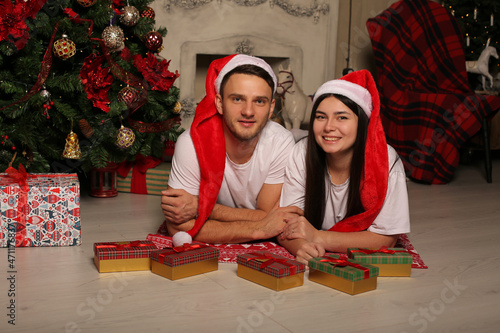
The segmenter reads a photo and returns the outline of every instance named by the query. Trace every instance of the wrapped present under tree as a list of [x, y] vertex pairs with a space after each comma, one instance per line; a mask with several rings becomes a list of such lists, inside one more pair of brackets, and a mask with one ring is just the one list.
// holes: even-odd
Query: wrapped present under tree
[[71, 246], [81, 244], [80, 197], [80, 184], [76, 174], [28, 174], [21, 164], [18, 171], [10, 166], [5, 173], [0, 174], [0, 247], [14, 247]]

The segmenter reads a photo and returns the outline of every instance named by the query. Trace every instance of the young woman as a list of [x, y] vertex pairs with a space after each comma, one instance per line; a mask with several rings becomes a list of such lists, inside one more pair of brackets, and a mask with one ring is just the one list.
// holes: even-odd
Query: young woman
[[305, 264], [312, 257], [322, 256], [325, 252], [345, 252], [350, 247], [360, 247], [379, 248], [383, 246], [394, 246], [399, 234], [410, 232], [408, 199], [404, 167], [395, 150], [387, 145], [379, 114], [380, 110], [379, 96], [374, 80], [368, 71], [362, 70], [348, 74], [340, 79], [329, 81], [322, 85], [315, 94], [308, 136], [296, 144], [290, 157], [286, 172], [281, 198], [281, 206], [296, 206], [304, 210], [304, 216], [288, 219], [279, 239], [280, 243]]

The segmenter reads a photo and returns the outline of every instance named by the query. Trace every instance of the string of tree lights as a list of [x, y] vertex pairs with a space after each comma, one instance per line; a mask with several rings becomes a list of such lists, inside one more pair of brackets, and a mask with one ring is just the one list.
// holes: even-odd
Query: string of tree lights
[[[489, 45], [494, 47], [499, 50], [500, 33], [498, 21], [500, 20], [500, 1], [496, 0], [483, 0], [479, 1], [463, 0], [446, 0], [441, 3], [454, 15], [458, 22], [464, 35], [465, 51], [466, 60], [476, 60], [484, 49], [489, 39]], [[500, 61], [492, 57], [490, 60], [490, 73], [495, 74], [500, 72]]]

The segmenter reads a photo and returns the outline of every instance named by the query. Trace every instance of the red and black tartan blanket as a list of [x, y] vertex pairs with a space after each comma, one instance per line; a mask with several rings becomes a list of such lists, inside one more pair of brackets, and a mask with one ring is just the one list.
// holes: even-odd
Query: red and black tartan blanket
[[403, 160], [407, 174], [415, 180], [432, 184], [442, 184], [450, 182], [459, 161], [459, 148], [481, 129], [483, 118], [492, 116], [500, 107], [500, 97], [476, 95], [469, 85], [466, 71], [463, 38], [462, 33], [455, 18], [441, 5], [433, 1], [419, 0], [403, 0], [396, 3], [376, 17], [368, 19], [367, 26], [372, 43], [377, 69], [377, 83], [381, 97], [381, 116], [388, 143], [395, 148]]

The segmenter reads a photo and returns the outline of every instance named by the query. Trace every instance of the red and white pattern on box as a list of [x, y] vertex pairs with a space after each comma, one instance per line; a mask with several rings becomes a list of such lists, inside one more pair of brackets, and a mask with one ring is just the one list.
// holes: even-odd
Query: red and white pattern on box
[[[80, 202], [80, 187], [77, 174], [32, 174], [37, 177], [28, 179], [29, 190], [25, 195], [18, 184], [14, 184], [4, 177], [4, 174], [0, 174], [0, 247], [14, 246], [8, 244], [18, 232], [24, 234], [24, 239], [22, 243], [15, 246], [25, 247], [62, 246], [81, 245]], [[18, 218], [20, 199], [27, 194], [27, 200], [24, 207], [25, 225], [17, 222]]]
[[[220, 250], [219, 263], [236, 263], [238, 255], [249, 253], [262, 250], [268, 251], [274, 254], [288, 258], [295, 259], [285, 248], [273, 242], [263, 242], [259, 243], [227, 244], [207, 244]], [[428, 268], [424, 263], [420, 256], [414, 248], [407, 235], [400, 235], [397, 243], [395, 247], [399, 247], [404, 248], [412, 255], [413, 259], [412, 268], [418, 268], [423, 269]], [[149, 234], [146, 238], [154, 243], [158, 249], [162, 249], [166, 247], [172, 247], [172, 239], [171, 237], [158, 234]], [[343, 253], [334, 253], [341, 257], [341, 259], [347, 259], [347, 254]]]

